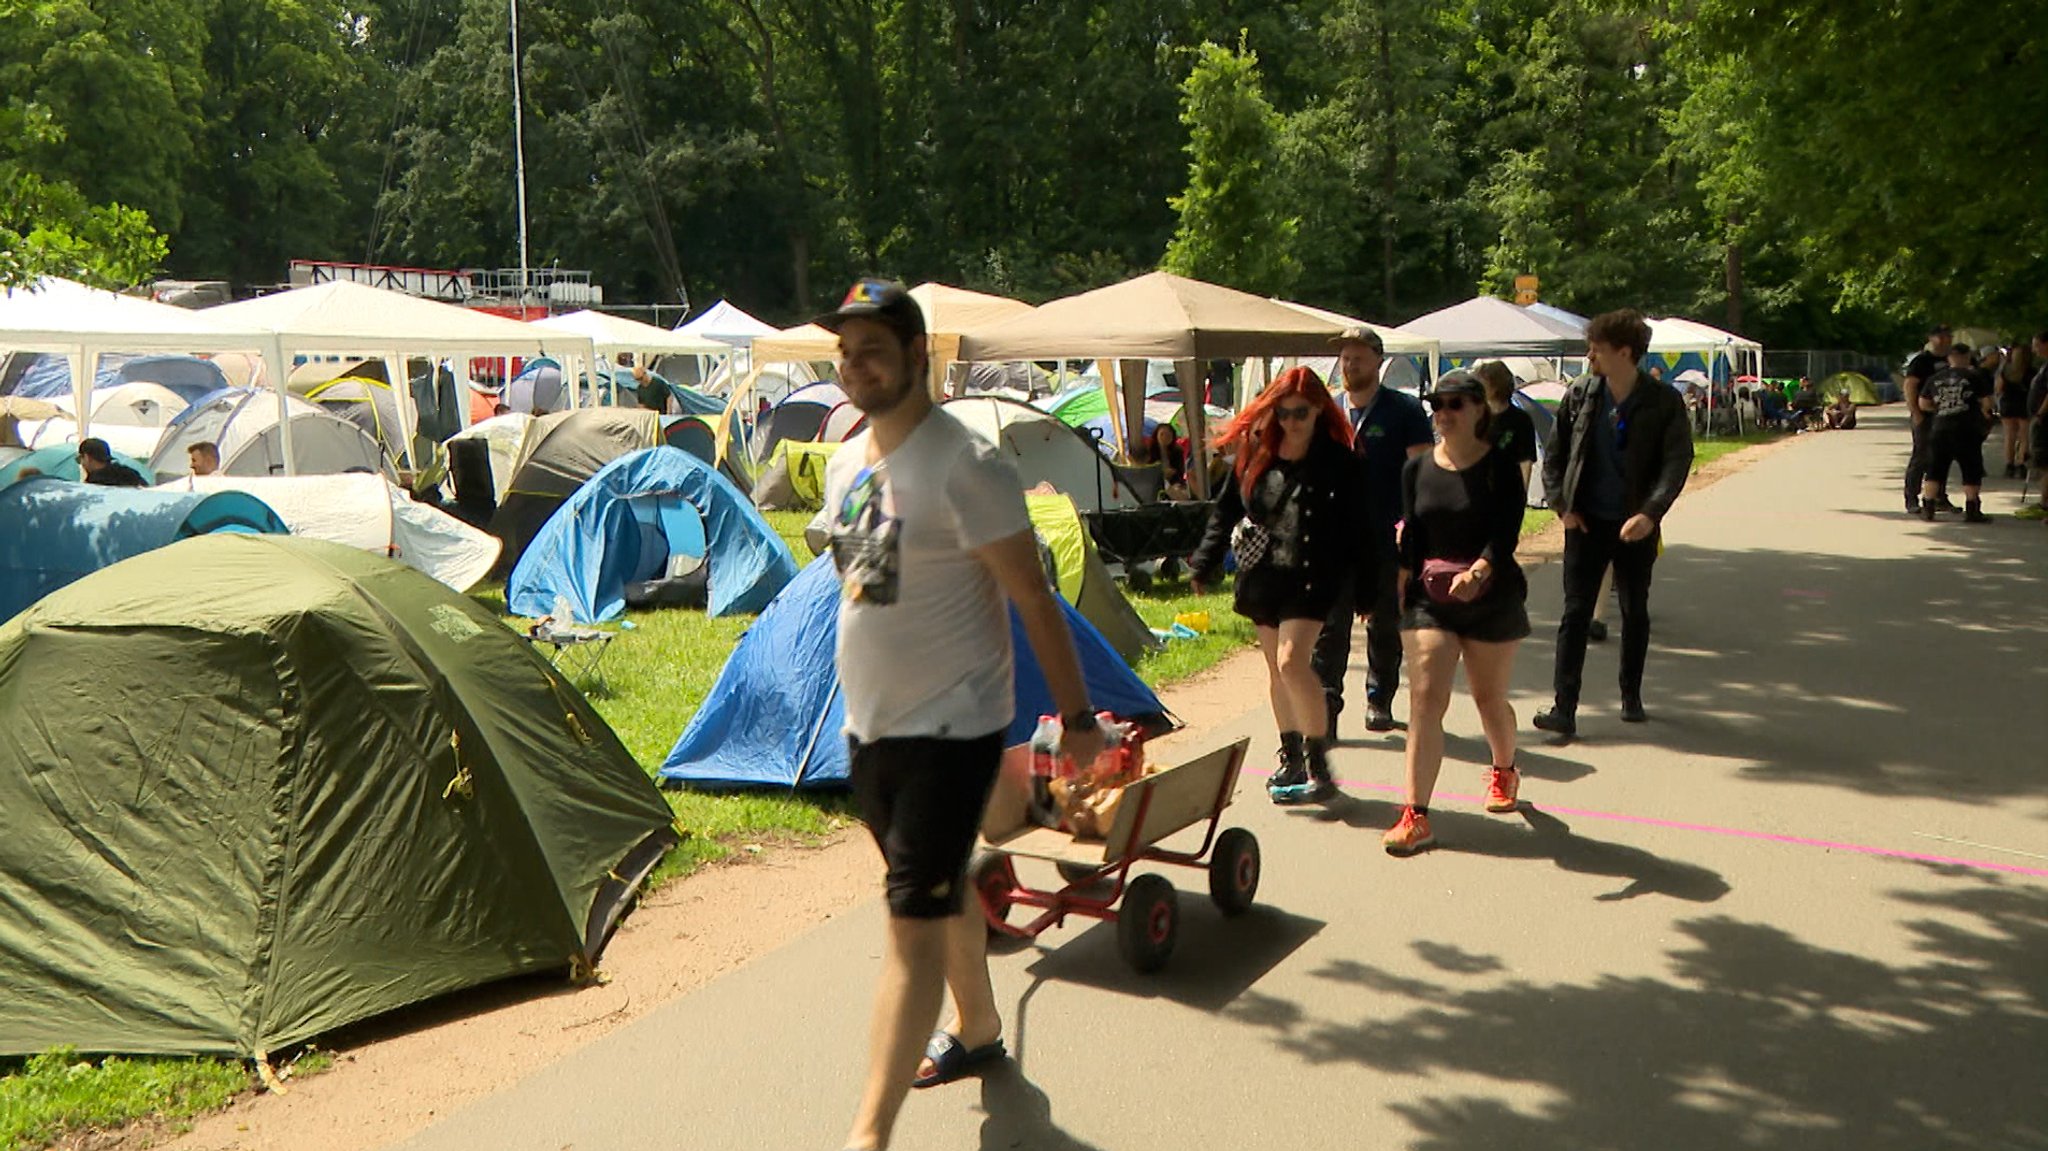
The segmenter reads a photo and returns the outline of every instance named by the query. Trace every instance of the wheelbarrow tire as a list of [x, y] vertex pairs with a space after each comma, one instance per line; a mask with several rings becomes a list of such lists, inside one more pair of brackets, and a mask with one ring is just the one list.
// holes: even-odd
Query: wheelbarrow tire
[[1061, 879], [1071, 886], [1091, 886], [1101, 881], [1101, 867], [1072, 862], [1058, 861], [1054, 864]]
[[983, 910], [990, 936], [1013, 939], [1022, 938], [1024, 933], [1006, 923], [1012, 903], [1011, 893], [1018, 885], [1013, 859], [1006, 853], [981, 849], [971, 860], [968, 873], [970, 885]]
[[1249, 829], [1231, 828], [1221, 833], [1212, 852], [1208, 868], [1210, 893], [1214, 903], [1225, 916], [1241, 915], [1252, 907], [1261, 877], [1261, 857], [1258, 842]]
[[1118, 933], [1120, 950], [1125, 961], [1138, 973], [1149, 973], [1160, 970], [1170, 958], [1177, 936], [1179, 920], [1177, 892], [1167, 880], [1157, 874], [1143, 874], [1131, 880], [1126, 889], [1118, 915]]

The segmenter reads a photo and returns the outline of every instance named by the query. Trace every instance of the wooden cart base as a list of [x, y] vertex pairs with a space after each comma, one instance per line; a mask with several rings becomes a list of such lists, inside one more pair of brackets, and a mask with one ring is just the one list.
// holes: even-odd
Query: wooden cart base
[[[1077, 841], [1067, 833], [1025, 822], [1018, 788], [1029, 784], [1009, 772], [984, 828], [984, 846], [970, 866], [970, 879], [993, 935], [1031, 939], [1073, 915], [1116, 922], [1122, 956], [1138, 972], [1157, 971], [1172, 954], [1179, 918], [1177, 890], [1161, 875], [1130, 873], [1135, 864], [1149, 862], [1207, 869], [1211, 897], [1226, 916], [1240, 914], [1251, 907], [1261, 875], [1257, 839], [1243, 828], [1219, 829], [1223, 811], [1230, 803], [1250, 740], [1244, 739], [1127, 785], [1110, 831], [1101, 842]], [[1067, 884], [1055, 890], [1028, 887], [1019, 882], [1013, 861], [1019, 856], [1052, 863]], [[1157, 846], [1162, 840], [1207, 820], [1202, 844], [1193, 851], [1172, 851]], [[1012, 909], [1039, 908], [1041, 913], [1021, 925], [1009, 922]]]

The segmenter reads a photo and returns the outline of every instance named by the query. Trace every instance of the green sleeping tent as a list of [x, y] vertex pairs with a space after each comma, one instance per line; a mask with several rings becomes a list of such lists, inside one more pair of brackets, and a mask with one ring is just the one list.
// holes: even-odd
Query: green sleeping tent
[[591, 967], [637, 885], [675, 839], [670, 809], [609, 727], [551, 665], [483, 607], [399, 562], [340, 545], [283, 536], [213, 535], [188, 539], [105, 568], [52, 593], [0, 629], [0, 877], [0, 1055], [28, 1054], [63, 1045], [86, 1051], [257, 1056], [431, 996], [519, 974]]

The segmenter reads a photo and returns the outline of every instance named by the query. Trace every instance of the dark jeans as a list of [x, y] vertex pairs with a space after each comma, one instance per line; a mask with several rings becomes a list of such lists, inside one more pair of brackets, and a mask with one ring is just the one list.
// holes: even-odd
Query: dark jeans
[[1634, 543], [1620, 541], [1620, 522], [1588, 519], [1584, 530], [1566, 531], [1563, 567], [1564, 605], [1559, 625], [1554, 675], [1555, 706], [1561, 713], [1574, 714], [1580, 699], [1588, 629], [1605, 572], [1612, 566], [1621, 619], [1620, 689], [1623, 698], [1639, 700], [1650, 638], [1648, 596], [1661, 533]]
[[1359, 603], [1369, 599], [1372, 611], [1367, 628], [1367, 701], [1390, 709], [1399, 686], [1402, 657], [1398, 600], [1398, 562], [1391, 552], [1359, 572], [1339, 595], [1312, 651], [1312, 666], [1324, 687], [1333, 719], [1343, 708], [1343, 686], [1351, 655], [1353, 620]]
[[1921, 498], [1922, 487], [1929, 460], [1929, 434], [1932, 422], [1930, 417], [1911, 424], [1911, 447], [1906, 469], [1904, 485], [1905, 501], [1909, 506], [1918, 504]]

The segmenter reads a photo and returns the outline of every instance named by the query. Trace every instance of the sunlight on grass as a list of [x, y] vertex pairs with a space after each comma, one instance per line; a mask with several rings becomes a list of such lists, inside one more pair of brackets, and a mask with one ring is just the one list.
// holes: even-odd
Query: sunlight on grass
[[176, 1120], [218, 1109], [253, 1083], [251, 1073], [238, 1061], [160, 1058], [83, 1060], [72, 1050], [58, 1049], [33, 1057], [0, 1078], [0, 1150], [25, 1151], [43, 1146], [67, 1131], [114, 1126], [152, 1115]]

